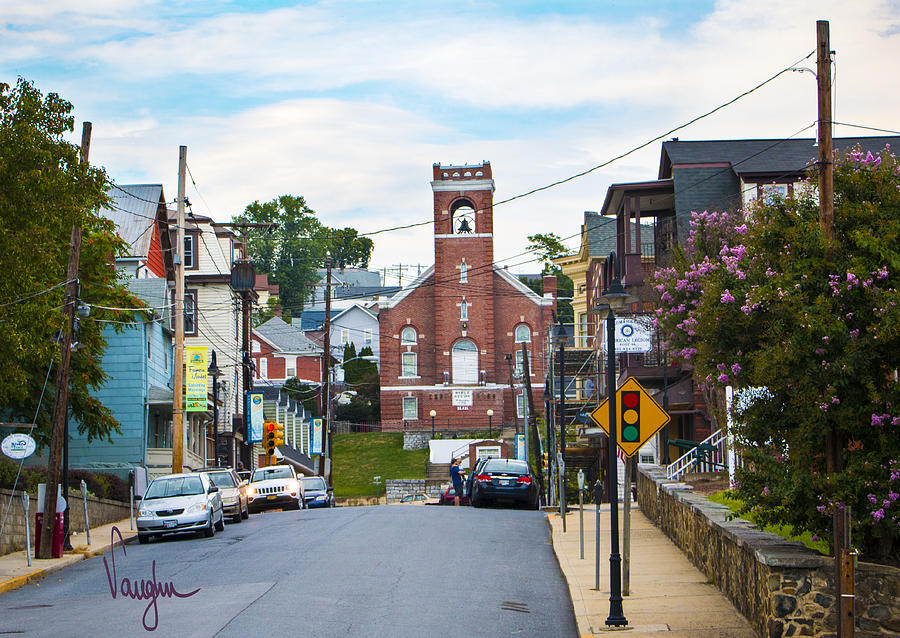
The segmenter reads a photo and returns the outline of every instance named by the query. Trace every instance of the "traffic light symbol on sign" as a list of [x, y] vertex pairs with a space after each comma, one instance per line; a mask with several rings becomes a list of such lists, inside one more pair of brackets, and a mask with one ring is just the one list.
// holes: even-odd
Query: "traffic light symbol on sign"
[[640, 407], [641, 399], [639, 391], [626, 391], [621, 393], [621, 404], [622, 424], [621, 441], [625, 443], [636, 443], [640, 441]]

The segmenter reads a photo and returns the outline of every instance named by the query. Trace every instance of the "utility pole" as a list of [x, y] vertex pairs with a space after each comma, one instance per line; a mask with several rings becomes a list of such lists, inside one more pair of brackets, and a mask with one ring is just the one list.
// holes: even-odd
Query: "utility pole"
[[[833, 157], [830, 26], [828, 21], [816, 21], [817, 51], [818, 142], [820, 228], [826, 245], [826, 256], [830, 256], [833, 250], [834, 228]], [[847, 509], [835, 509], [833, 516], [833, 539], [837, 624], [838, 638], [850, 638], [854, 635], [853, 614], [852, 582], [845, 583], [845, 575], [842, 568], [849, 544], [849, 515]], [[833, 428], [826, 436], [826, 457], [827, 473], [837, 476], [842, 470], [843, 461], [842, 457], [843, 439], [841, 434]]]
[[534, 440], [539, 493], [543, 498], [543, 466], [541, 450], [539, 443], [540, 439], [537, 426], [535, 409], [530, 376], [530, 366], [528, 354], [525, 342], [521, 345], [523, 360], [523, 372], [526, 390], [526, 394], [528, 403], [528, 425], [530, 425], [531, 435]]
[[323, 361], [323, 391], [321, 396], [323, 404], [323, 412], [325, 423], [323, 453], [320, 458], [319, 475], [328, 478], [328, 483], [331, 484], [331, 468], [326, 472], [326, 464], [332, 453], [331, 448], [332, 444], [331, 429], [331, 399], [330, 395], [331, 389], [330, 385], [331, 369], [330, 355], [331, 299], [332, 261], [329, 253], [326, 257], [325, 317], [324, 328]]
[[177, 208], [177, 235], [176, 246], [173, 253], [176, 267], [175, 296], [175, 334], [176, 338], [174, 358], [174, 394], [173, 417], [172, 459], [172, 473], [181, 473], [183, 469], [183, 425], [184, 413], [183, 398], [184, 334], [184, 260], [185, 188], [187, 147], [182, 145], [179, 149]]
[[[59, 489], [61, 472], [60, 463], [66, 435], [65, 423], [68, 406], [68, 386], [75, 307], [78, 293], [78, 274], [80, 262], [81, 242], [81, 228], [77, 225], [72, 227], [70, 239], [70, 250], [66, 276], [65, 297], [63, 308], [64, 325], [61, 331], [60, 346], [61, 358], [57, 375], [54, 405], [52, 417], [47, 479], [40, 546], [36, 548], [36, 558], [51, 558], [57, 506], [57, 494]], [[88, 162], [91, 131], [92, 127], [91, 122], [84, 122], [80, 160], [83, 164]]]
[[818, 142], [820, 225], [829, 249], [834, 237], [833, 186], [832, 111], [830, 29], [828, 21], [817, 21], [817, 71], [818, 115]]

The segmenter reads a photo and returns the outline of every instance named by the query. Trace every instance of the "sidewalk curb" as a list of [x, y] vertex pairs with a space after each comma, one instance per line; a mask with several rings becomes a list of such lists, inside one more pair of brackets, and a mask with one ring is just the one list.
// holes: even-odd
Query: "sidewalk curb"
[[578, 631], [578, 638], [592, 638], [594, 635], [591, 625], [587, 620], [587, 615], [586, 610], [582, 610], [582, 614], [579, 614], [576, 605], [584, 606], [582, 592], [578, 589], [572, 586], [568, 581], [561, 556], [557, 550], [556, 545], [553, 541], [553, 526], [550, 520], [551, 515], [559, 516], [558, 508], [554, 508], [552, 512], [547, 512], [546, 520], [550, 534], [551, 547], [556, 558], [562, 579], [565, 581], [569, 592], [573, 615], [575, 618]]
[[[62, 557], [57, 559], [31, 559], [36, 562], [46, 560], [53, 561], [45, 565], [23, 574], [12, 577], [4, 581], [0, 581], [0, 594], [6, 593], [42, 579], [51, 574], [82, 561], [104, 554], [110, 550], [112, 544], [108, 543], [93, 549], [86, 549], [82, 551], [72, 551], [68, 553], [64, 553]], [[132, 544], [137, 542], [137, 532], [130, 536], [123, 535], [123, 539], [126, 544]], [[24, 559], [24, 552], [22, 558]]]

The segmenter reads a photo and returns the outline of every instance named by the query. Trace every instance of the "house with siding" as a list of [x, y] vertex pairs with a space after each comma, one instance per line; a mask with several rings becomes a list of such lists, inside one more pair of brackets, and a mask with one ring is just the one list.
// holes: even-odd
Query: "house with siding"
[[[209, 217], [191, 214], [185, 220], [184, 260], [185, 280], [184, 309], [184, 347], [204, 346], [211, 352], [215, 351], [218, 367], [225, 373], [219, 379], [219, 420], [217, 424], [221, 458], [228, 464], [236, 467], [241, 462], [248, 468], [255, 467], [255, 454], [251, 446], [245, 445], [245, 431], [243, 417], [243, 388], [241, 338], [241, 295], [231, 289], [231, 269], [235, 260], [244, 257], [244, 244], [224, 225], [216, 223]], [[211, 407], [208, 413], [192, 413], [211, 423], [213, 413]], [[174, 229], [177, 217], [174, 211], [168, 210], [168, 221]], [[256, 299], [257, 293], [251, 290], [251, 298]], [[211, 393], [212, 382], [210, 378], [209, 383]], [[208, 435], [213, 439], [213, 431]]]
[[255, 328], [251, 335], [251, 355], [255, 370], [255, 384], [263, 386], [281, 387], [288, 379], [295, 378], [306, 384], [317, 385], [322, 382], [322, 348], [306, 336], [303, 331], [286, 322], [280, 317], [276, 316]]

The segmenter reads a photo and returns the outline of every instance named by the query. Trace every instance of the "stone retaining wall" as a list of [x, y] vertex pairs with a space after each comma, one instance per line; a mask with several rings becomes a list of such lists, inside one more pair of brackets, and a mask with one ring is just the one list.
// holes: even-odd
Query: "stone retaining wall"
[[[731, 601], [740, 612], [751, 621], [760, 637], [815, 636], [830, 638], [836, 637], [834, 561], [807, 548], [801, 543], [788, 541], [776, 535], [760, 530], [744, 519], [728, 520], [729, 509], [692, 492], [690, 486], [666, 479], [665, 471], [657, 466], [641, 466], [638, 478], [638, 502], [641, 509]], [[859, 562], [855, 572], [857, 638], [870, 638], [900, 635], [900, 569]]]
[[430, 498], [439, 498], [441, 493], [441, 485], [425, 479], [393, 479], [386, 481], [386, 493], [388, 502], [397, 501], [401, 500], [403, 496], [411, 494], [419, 494], [424, 493]]
[[[22, 496], [23, 492], [0, 489], [0, 522], [5, 514], [12, 498], [12, 502], [7, 519], [0, 538], [0, 555], [25, 549], [25, 521]], [[130, 510], [128, 503], [88, 496], [88, 516], [92, 528], [129, 518]], [[77, 532], [79, 535], [85, 531], [83, 502], [80, 493], [69, 497], [70, 513], [70, 532]], [[32, 494], [30, 500], [30, 517], [29, 524], [33, 546], [35, 515], [37, 500], [36, 495]], [[73, 546], [77, 545], [78, 541], [72, 538]]]
[[427, 449], [430, 438], [431, 440], [430, 434], [418, 432], [404, 432], [403, 450], [408, 450]]

